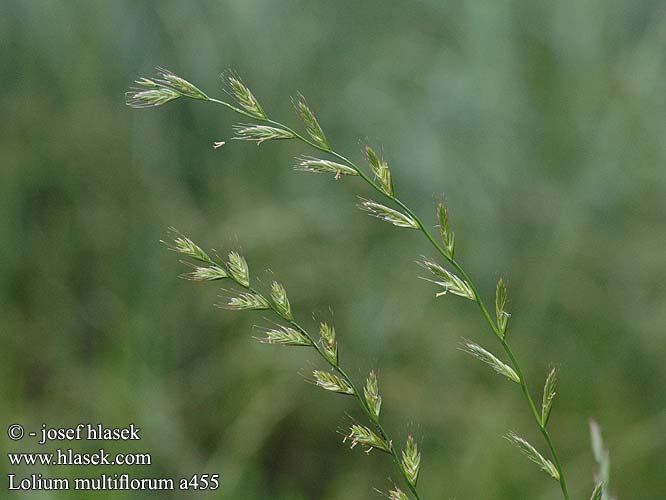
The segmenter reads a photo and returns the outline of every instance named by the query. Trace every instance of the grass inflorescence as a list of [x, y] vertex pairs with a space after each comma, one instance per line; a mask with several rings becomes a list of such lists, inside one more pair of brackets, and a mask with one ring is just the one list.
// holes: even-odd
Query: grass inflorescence
[[[263, 343], [312, 348], [328, 366], [327, 370], [315, 369], [312, 373], [312, 383], [325, 390], [354, 397], [367, 418], [367, 424], [353, 423], [345, 434], [343, 442], [349, 442], [352, 448], [358, 446], [367, 452], [378, 450], [391, 456], [408, 488], [418, 500], [416, 481], [420, 465], [420, 454], [412, 437], [408, 438], [402, 458], [380, 421], [381, 399], [377, 374], [374, 370], [370, 371], [363, 389], [359, 390], [340, 364], [337, 335], [334, 327], [324, 322], [320, 323], [317, 337], [295, 320], [285, 287], [277, 281], [273, 281], [268, 294], [264, 294], [253, 286], [249, 267], [245, 258], [237, 252], [230, 251], [226, 263], [213, 258], [189, 238], [173, 230], [174, 237], [165, 244], [172, 250], [192, 260], [193, 271], [184, 276], [191, 279], [196, 276], [196, 281], [211, 281], [224, 280], [231, 283], [233, 287], [224, 289], [219, 306], [230, 310], [271, 310], [279, 322], [274, 327], [266, 329], [259, 341]], [[402, 491], [396, 486], [395, 491]]]
[[[508, 288], [501, 277], [496, 284], [494, 318], [471, 277], [454, 254], [456, 240], [449, 217], [449, 209], [443, 201], [438, 203], [435, 214], [439, 236], [439, 242], [422, 220], [396, 194], [392, 173], [388, 164], [370, 145], [364, 148], [365, 169], [332, 147], [312, 109], [300, 93], [292, 101], [305, 129], [304, 134], [269, 117], [257, 99], [236, 73], [230, 72], [223, 78], [232, 102], [210, 97], [186, 80], [166, 70], [159, 70], [159, 78], [137, 80], [140, 89], [127, 93], [127, 105], [138, 108], [155, 107], [182, 97], [205, 101], [221, 105], [252, 121], [234, 126], [235, 139], [252, 141], [259, 145], [267, 141], [282, 140], [297, 140], [317, 152], [317, 156], [301, 156], [296, 159], [295, 169], [303, 172], [332, 174], [337, 180], [344, 175], [358, 177], [372, 188], [383, 202], [360, 197], [359, 208], [373, 216], [396, 227], [420, 231], [439, 258], [432, 259], [425, 258], [418, 263], [432, 276], [423, 278], [437, 286], [436, 297], [452, 294], [475, 302], [493, 337], [497, 340], [505, 360], [473, 341], [464, 339], [460, 348], [483, 362], [518, 386], [546, 448], [545, 454], [527, 440], [512, 432], [505, 437], [559, 485], [564, 500], [571, 500], [564, 470], [548, 428], [556, 393], [557, 370], [553, 369], [546, 375], [540, 409], [536, 404], [523, 372], [510, 344], [508, 333], [510, 314], [508, 310]], [[185, 277], [197, 281], [230, 280], [243, 290], [239, 292], [226, 291], [227, 297], [222, 306], [231, 309], [270, 309], [286, 324], [266, 330], [263, 343], [311, 347], [329, 366], [329, 370], [314, 370], [313, 382], [322, 389], [355, 397], [368, 420], [368, 425], [354, 423], [345, 436], [345, 440], [368, 451], [374, 449], [390, 454], [400, 472], [407, 490], [416, 500], [420, 498], [416, 488], [421, 460], [421, 455], [413, 438], [409, 437], [403, 451], [399, 454], [380, 422], [381, 399], [376, 371], [371, 371], [361, 392], [340, 366], [335, 328], [322, 322], [318, 339], [295, 321], [284, 287], [276, 282], [271, 286], [270, 300], [252, 287], [247, 262], [239, 254], [231, 252], [227, 263], [216, 262], [188, 238], [178, 234], [169, 245], [171, 249], [200, 263]], [[595, 457], [600, 470], [591, 496], [591, 500], [608, 500], [608, 454], [600, 443], [598, 428], [592, 425]], [[384, 494], [391, 500], [408, 500], [408, 495], [397, 486]]]

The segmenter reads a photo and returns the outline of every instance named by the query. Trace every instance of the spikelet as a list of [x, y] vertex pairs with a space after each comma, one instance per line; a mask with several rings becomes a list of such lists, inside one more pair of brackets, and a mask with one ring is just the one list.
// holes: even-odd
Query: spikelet
[[229, 259], [227, 266], [229, 273], [234, 280], [245, 287], [249, 287], [250, 282], [249, 269], [245, 258], [235, 251], [229, 252]]
[[229, 297], [226, 302], [219, 304], [220, 307], [231, 310], [260, 310], [269, 309], [270, 305], [267, 299], [259, 294], [248, 292], [241, 292]]
[[209, 98], [205, 93], [188, 81], [163, 68], [157, 68], [159, 77], [154, 79], [144, 78], [134, 81], [140, 87], [130, 91], [125, 94], [126, 104], [131, 107], [138, 108], [157, 107], [180, 97], [185, 97], [202, 100], [208, 100]]
[[189, 238], [181, 234], [175, 229], [171, 228], [170, 231], [174, 234], [173, 241], [169, 243], [162, 241], [162, 243], [166, 245], [168, 249], [199, 261], [208, 263], [212, 263], [212, 261], [208, 254]]
[[359, 175], [357, 171], [351, 167], [342, 164], [327, 160], [320, 159], [312, 157], [302, 157], [297, 159], [297, 163], [294, 168], [299, 171], [313, 173], [326, 173], [333, 174], [336, 178], [340, 178], [343, 175], [350, 175], [354, 176]]
[[308, 337], [295, 329], [287, 326], [279, 326], [281, 327], [265, 330], [265, 338], [259, 339], [260, 342], [268, 344], [277, 344], [293, 346], [312, 346], [312, 343]]
[[437, 213], [439, 224], [440, 235], [442, 239], [446, 255], [450, 258], [453, 258], [455, 246], [455, 236], [450, 227], [447, 208], [444, 203], [440, 202], [437, 207]]
[[354, 395], [354, 389], [344, 380], [340, 377], [332, 373], [315, 369], [313, 372], [314, 379], [314, 383], [318, 386], [326, 390], [343, 394]]
[[419, 229], [419, 225], [412, 217], [378, 203], [371, 200], [360, 198], [359, 208], [367, 212], [371, 215], [399, 227], [414, 229]]
[[379, 157], [373, 149], [368, 146], [365, 149], [367, 159], [375, 178], [386, 195], [393, 198], [394, 190], [390, 171], [386, 162]]
[[307, 133], [316, 145], [325, 150], [330, 151], [330, 146], [316, 117], [310, 108], [309, 108], [303, 95], [299, 93], [296, 98], [292, 99], [294, 106], [304, 123]]
[[557, 368], [552, 368], [548, 374], [545, 382], [542, 400], [542, 404], [541, 421], [542, 427], [546, 427], [551, 413], [553, 401], [556, 394], [557, 376]]
[[349, 434], [345, 436], [343, 443], [350, 439], [352, 448], [360, 444], [368, 454], [373, 449], [377, 449], [389, 453], [391, 452], [391, 444], [379, 436], [367, 427], [359, 424], [354, 424], [350, 427]]
[[285, 288], [279, 283], [273, 280], [271, 287], [271, 297], [278, 312], [285, 320], [289, 321], [293, 319], [291, 308], [286, 292]]
[[322, 349], [326, 356], [333, 365], [337, 366], [338, 362], [338, 352], [335, 328], [323, 322], [320, 325], [320, 333]]
[[496, 322], [500, 338], [505, 339], [507, 326], [510, 315], [506, 310], [507, 298], [507, 288], [504, 279], [500, 278], [497, 282], [496, 291]]
[[184, 278], [194, 281], [211, 281], [223, 279], [228, 278], [228, 274], [225, 269], [217, 265], [212, 265], [208, 267], [195, 267], [193, 271], [180, 275]]
[[379, 417], [381, 409], [382, 399], [379, 393], [376, 373], [373, 369], [368, 376], [364, 390], [365, 401], [375, 421], [377, 421]]
[[272, 140], [291, 139], [295, 137], [293, 133], [288, 130], [280, 128], [263, 125], [244, 124], [240, 124], [233, 127], [236, 135], [233, 139], [240, 140], [254, 141], [259, 145], [266, 141]]
[[267, 115], [251, 91], [243, 82], [236, 72], [229, 70], [223, 77], [227, 84], [228, 88], [227, 93], [232, 96], [239, 105], [247, 112], [258, 119], [267, 119]]
[[414, 487], [416, 486], [418, 479], [421, 458], [421, 454], [418, 450], [416, 443], [411, 434], [407, 439], [406, 447], [402, 452], [402, 460], [401, 462], [402, 468], [410, 484]]
[[559, 472], [552, 462], [541, 455], [531, 444], [521, 437], [512, 432], [505, 436], [507, 440], [513, 444], [533, 462], [539, 466], [542, 470], [550, 475], [553, 479], [558, 480], [560, 479]]
[[444, 288], [444, 290], [436, 294], [436, 298], [442, 296], [450, 292], [450, 293], [472, 300], [476, 300], [476, 296], [470, 285], [465, 281], [436, 263], [426, 260], [424, 260], [419, 263], [439, 279], [433, 280], [423, 278], [436, 284]]
[[125, 93], [125, 97], [126, 105], [135, 108], [146, 108], [159, 106], [181, 97], [181, 94], [169, 88], [163, 87], [149, 89], [145, 90], [134, 89]]
[[409, 497], [398, 487], [394, 485], [393, 489], [388, 491], [386, 495], [388, 499], [389, 500], [409, 500]]
[[190, 82], [168, 70], [166, 68], [157, 68], [160, 78], [154, 81], [158, 84], [170, 87], [183, 95], [183, 96], [195, 99], [208, 100], [209, 98], [206, 94]]
[[509, 366], [501, 361], [491, 353], [472, 341], [464, 339], [461, 348], [464, 352], [466, 352], [492, 367], [496, 372], [519, 384], [520, 383], [520, 379], [515, 371]]

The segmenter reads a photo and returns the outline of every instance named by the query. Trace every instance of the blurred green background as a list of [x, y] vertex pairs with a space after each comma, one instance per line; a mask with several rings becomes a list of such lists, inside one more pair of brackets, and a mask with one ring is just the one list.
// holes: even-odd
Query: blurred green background
[[[252, 325], [266, 325], [262, 314], [224, 312], [213, 307], [219, 290], [176, 279], [183, 267], [159, 242], [173, 225], [208, 248], [242, 250], [264, 287], [275, 275], [286, 284], [296, 315], [311, 327], [320, 319], [334, 322], [340, 338], [342, 362], [359, 381], [372, 366], [379, 371], [386, 426], [401, 444], [409, 431], [417, 435], [424, 454], [420, 487], [424, 499], [558, 499], [558, 487], [500, 437], [513, 429], [543, 447], [518, 390], [458, 350], [461, 336], [498, 348], [473, 304], [455, 297], [434, 298], [434, 288], [419, 279], [415, 259], [433, 255], [422, 236], [375, 221], [355, 208], [356, 196], [371, 194], [362, 182], [292, 172], [293, 157], [308, 151], [291, 141], [253, 146], [235, 141], [213, 151], [212, 141], [228, 140], [237, 118], [220, 107], [186, 100], [142, 112], [126, 108], [122, 94], [137, 77], [154, 75], [153, 66], [166, 66], [213, 95], [221, 95], [219, 74], [230, 66], [240, 73], [272, 116], [298, 126], [289, 97], [302, 90], [336, 149], [359, 161], [364, 142], [376, 146], [390, 163], [399, 195], [433, 226], [436, 196], [446, 197], [457, 238], [457, 253], [489, 299], [498, 275], [508, 278], [512, 314], [509, 333], [537, 398], [551, 363], [561, 367], [561, 379], [551, 426], [575, 499], [590, 497], [594, 467], [589, 445], [588, 418], [600, 420], [613, 460], [613, 489], [622, 498], [654, 500], [666, 498], [666, 93], [666, 10], [662, 1], [321, 1], [7, 1], [0, 4], [0, 102], [4, 118], [0, 123], [0, 298], [1, 302], [0, 377], [2, 429], [16, 420], [31, 428], [93, 422], [142, 426], [143, 441], [106, 448], [153, 453], [154, 466], [121, 469], [135, 476], [181, 476], [202, 472], [222, 474], [218, 493], [24, 493], [23, 499], [144, 498], [203, 498], [299, 500], [375, 498], [397, 478], [389, 460], [377, 452], [367, 456], [342, 444], [340, 432], [358, 413], [354, 402], [303, 383], [317, 361], [308, 351], [264, 346], [253, 340]], [[2, 488], [9, 473], [74, 477], [76, 469], [12, 468], [1, 458]], [[2, 450], [41, 451], [30, 443], [11, 444], [2, 436]]]

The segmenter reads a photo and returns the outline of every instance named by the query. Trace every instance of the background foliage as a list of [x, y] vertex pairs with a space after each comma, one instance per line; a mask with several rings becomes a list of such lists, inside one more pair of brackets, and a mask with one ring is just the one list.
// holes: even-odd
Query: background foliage
[[[388, 429], [400, 437], [410, 430], [421, 436], [423, 498], [558, 499], [558, 489], [500, 437], [509, 428], [539, 442], [517, 390], [456, 349], [461, 336], [492, 342], [472, 302], [435, 298], [413, 261], [429, 249], [417, 235], [378, 222], [355, 209], [355, 194], [368, 194], [362, 183], [292, 172], [293, 157], [303, 151], [297, 144], [273, 143], [258, 148], [235, 142], [213, 151], [212, 141], [229, 139], [236, 117], [215, 106], [183, 101], [142, 113], [125, 107], [122, 94], [135, 78], [162, 64], [215, 95], [221, 70], [236, 68], [272, 115], [297, 124], [288, 96], [302, 90], [336, 148], [361, 160], [361, 140], [377, 146], [391, 163], [399, 196], [434, 223], [434, 191], [445, 194], [457, 238], [458, 254], [489, 297], [497, 275], [507, 276], [513, 314], [510, 334], [535, 389], [552, 362], [561, 366], [561, 379], [551, 427], [576, 499], [590, 494], [593, 468], [586, 421], [591, 415], [601, 420], [613, 460], [614, 489], [622, 498], [654, 499], [666, 497], [666, 397], [666, 258], [666, 100], [666, 11], [660, 1], [365, 1], [11, 2], [0, 5], [1, 104], [0, 141], [0, 299], [3, 305], [0, 341], [0, 414], [4, 423], [72, 425], [82, 421], [141, 425], [144, 438], [140, 445], [117, 448], [152, 451], [156, 466], [133, 475], [223, 474], [219, 498], [291, 500], [373, 498], [372, 487], [385, 488], [393, 471], [387, 459], [344, 449], [336, 432], [357, 411], [352, 402], [303, 384], [302, 377], [313, 364], [302, 351], [258, 345], [250, 336], [261, 315], [226, 313], [211, 307], [218, 291], [177, 280], [178, 260], [158, 243], [172, 225], [211, 248], [241, 248], [256, 272], [268, 268], [287, 285], [293, 308], [306, 321], [314, 317], [335, 321], [346, 366], [360, 380], [371, 366], [378, 368]], [[116, 493], [98, 498], [179, 498], [183, 495]], [[72, 493], [26, 494], [23, 498], [92, 498]]]

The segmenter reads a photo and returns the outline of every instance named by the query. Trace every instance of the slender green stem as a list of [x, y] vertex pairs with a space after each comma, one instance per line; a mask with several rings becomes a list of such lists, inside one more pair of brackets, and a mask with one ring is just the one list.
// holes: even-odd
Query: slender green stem
[[[334, 150], [322, 147], [308, 139], [291, 128], [279, 122], [269, 119], [258, 119], [248, 113], [225, 102], [214, 99], [209, 101], [223, 105], [240, 114], [256, 120], [265, 122], [288, 131], [296, 138], [313, 148], [331, 155], [354, 169], [359, 176], [369, 185], [383, 196], [391, 200], [409, 215], [417, 224], [418, 228], [442, 257], [451, 264], [472, 289], [475, 296], [475, 301], [480, 309], [483, 316], [493, 332], [500, 342], [520, 380], [521, 390], [540, 431], [543, 436], [559, 475], [559, 482], [562, 493], [565, 500], [570, 500], [563, 469], [548, 431], [539, 414], [519, 364], [506, 340], [505, 335], [500, 332], [495, 322], [492, 318], [476, 286], [469, 275], [459, 263], [443, 249], [428, 230], [422, 221], [407, 205], [394, 195], [388, 194], [369, 176], [358, 166], [352, 161]], [[364, 400], [355, 389], [360, 403], [364, 410], [376, 425], [383, 438], [385, 438], [385, 434], [378, 422], [374, 422]], [[396, 453], [391, 445], [393, 457], [414, 496], [418, 499], [418, 495], [407, 480]], [[339, 368], [334, 366], [340, 375], [353, 387], [351, 380]], [[323, 357], [327, 358], [320, 352]]]

